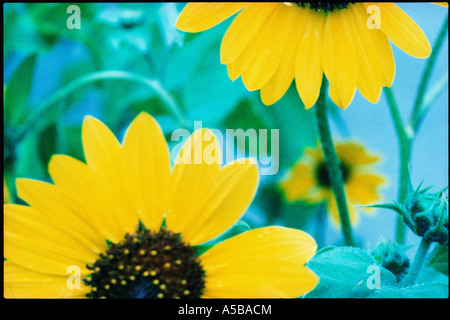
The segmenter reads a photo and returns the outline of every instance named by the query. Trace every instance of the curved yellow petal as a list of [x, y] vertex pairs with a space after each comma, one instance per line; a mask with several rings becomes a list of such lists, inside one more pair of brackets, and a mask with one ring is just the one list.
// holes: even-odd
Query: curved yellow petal
[[365, 7], [361, 4], [348, 5], [349, 21], [353, 25], [352, 28], [354, 36], [357, 61], [358, 63], [358, 74], [357, 87], [361, 94], [369, 101], [373, 103], [377, 103], [381, 94], [383, 82], [383, 77], [382, 72], [379, 71], [379, 68], [383, 68], [382, 61], [379, 52], [380, 48], [376, 47], [371, 35], [375, 32], [382, 32], [376, 29], [371, 29], [367, 28], [367, 16]]
[[105, 238], [113, 242], [117, 242], [123, 239], [124, 234], [123, 229], [119, 226], [120, 222], [116, 215], [120, 213], [114, 205], [114, 201], [110, 201], [110, 196], [107, 196], [107, 190], [103, 189], [98, 176], [85, 164], [73, 158], [63, 155], [56, 155], [51, 158], [49, 165], [49, 172], [57, 188], [65, 198], [65, 205], [70, 207], [72, 211], [90, 221], [92, 226]]
[[[187, 209], [184, 213], [185, 225], [182, 226], [181, 232], [184, 240], [193, 245], [201, 244], [218, 236], [231, 227], [243, 215], [253, 199], [257, 189], [259, 177], [257, 164], [248, 162], [240, 164], [238, 160], [220, 169], [214, 176], [210, 177], [207, 181], [203, 181], [203, 191], [200, 198]], [[181, 227], [180, 223], [177, 221], [178, 227]]]
[[313, 173], [311, 168], [308, 164], [299, 163], [295, 164], [288, 174], [280, 183], [280, 187], [283, 191], [287, 201], [293, 201], [307, 199], [310, 188], [315, 185], [315, 181], [312, 175]]
[[217, 3], [189, 3], [185, 6], [176, 23], [176, 27], [181, 30], [187, 32], [200, 32], [211, 28], [230, 17], [248, 5], [245, 3], [225, 3], [227, 2]]
[[298, 13], [297, 10], [290, 10], [294, 20], [294, 26], [285, 31], [288, 33], [289, 39], [282, 54], [281, 61], [273, 77], [268, 82], [268, 83], [261, 88], [261, 100], [266, 105], [270, 105], [276, 102], [284, 95], [291, 85], [295, 75], [295, 64], [297, 55], [296, 53], [297, 45], [302, 35], [300, 31], [303, 27], [305, 23], [304, 16]]
[[[98, 254], [106, 249], [105, 239], [98, 231], [98, 226], [94, 226], [89, 216], [79, 208], [74, 207], [70, 200], [64, 193], [55, 186], [48, 183], [29, 179], [17, 179], [17, 189], [20, 197], [36, 210], [36, 215], [30, 215], [31, 219], [27, 219], [25, 215], [10, 216], [15, 220], [23, 216], [24, 221], [21, 221], [24, 227], [35, 222], [36, 218], [47, 228], [53, 229], [58, 233], [64, 233], [64, 238], [69, 235], [71, 241], [83, 246], [90, 251]], [[61, 239], [58, 243], [64, 241]]]
[[372, 164], [377, 162], [380, 160], [380, 156], [378, 155], [368, 153], [368, 152], [364, 146], [357, 142], [349, 141], [351, 142], [340, 143], [336, 143], [336, 152], [339, 159], [344, 162], [351, 165], [355, 165]]
[[267, 23], [265, 31], [257, 36], [264, 37], [264, 43], [260, 48], [257, 56], [253, 62], [249, 67], [242, 75], [242, 80], [244, 84], [249, 91], [257, 90], [264, 86], [273, 76], [280, 65], [283, 52], [287, 46], [296, 46], [292, 43], [291, 34], [292, 30], [297, 17], [297, 12], [290, 7], [279, 2], [277, 10], [273, 11], [271, 19]]
[[[395, 62], [390, 43], [385, 34], [380, 29], [374, 28], [370, 29], [363, 24], [367, 23], [368, 16], [366, 6], [359, 4], [355, 4], [354, 6], [350, 6], [354, 19], [359, 21], [362, 27], [357, 29], [360, 35], [360, 39], [362, 42], [362, 48], [370, 58], [371, 64], [376, 68], [374, 76], [384, 86], [391, 87], [395, 74]], [[360, 79], [363, 80], [363, 78], [359, 77], [358, 82], [358, 89], [360, 89]], [[381, 79], [377, 78], [381, 76]]]
[[373, 204], [377, 202], [381, 199], [378, 188], [386, 181], [382, 176], [374, 174], [364, 173], [354, 173], [350, 179], [347, 184], [347, 188], [349, 199], [353, 199], [354, 203], [352, 204], [357, 204], [366, 205]]
[[[270, 12], [269, 16], [248, 43], [244, 50], [236, 57], [232, 63], [227, 64], [228, 73], [231, 80], [237, 79], [241, 74], [243, 75], [247, 70], [253, 66], [260, 53], [266, 51], [266, 46], [272, 44], [268, 40], [267, 34], [271, 34], [274, 32], [273, 25], [280, 21], [275, 18], [278, 16], [278, 12], [282, 10], [282, 6], [277, 3], [272, 3], [270, 4], [262, 4], [265, 6], [263, 12], [271, 11]], [[246, 80], [244, 83], [249, 91], [253, 90], [257, 90]]]
[[41, 213], [28, 206], [16, 205], [4, 205], [5, 216], [4, 229], [4, 250], [5, 258], [14, 263], [23, 267], [41, 272], [58, 275], [65, 275], [69, 266], [74, 265], [78, 266], [83, 274], [87, 274], [86, 264], [95, 261], [98, 256], [94, 253], [67, 236], [63, 232], [49, 225], [40, 218]]
[[322, 149], [319, 144], [317, 147], [307, 147], [304, 151], [305, 155], [311, 158], [313, 162], [317, 162], [322, 161], [324, 160], [323, 151], [322, 153]]
[[23, 298], [27, 299], [46, 298], [84, 298], [85, 294], [89, 292], [90, 288], [86, 286], [82, 280], [80, 281], [74, 277], [71, 280], [70, 276], [75, 274], [71, 271], [64, 276], [56, 276], [45, 273], [37, 272], [24, 268], [14, 264], [9, 261], [4, 261], [4, 298]]
[[301, 231], [282, 227], [266, 227], [245, 232], [216, 245], [207, 251], [200, 257], [202, 265], [206, 273], [204, 297], [209, 298], [293, 298], [298, 297], [312, 290], [318, 284], [318, 277], [310, 270], [303, 265], [315, 254], [317, 246], [313, 238]]
[[192, 222], [192, 215], [187, 214], [190, 212], [196, 213], [196, 204], [204, 197], [205, 187], [204, 181], [208, 181], [219, 171], [221, 159], [221, 152], [219, 143], [215, 135], [208, 129], [198, 129], [185, 142], [176, 159], [171, 177], [168, 198], [169, 207], [167, 211], [166, 222], [169, 229], [174, 232], [180, 232], [188, 227]]
[[[236, 161], [221, 168], [218, 163], [181, 163], [177, 161], [172, 174], [170, 198], [170, 206], [167, 213], [166, 222], [168, 229], [174, 232], [181, 232], [183, 240], [193, 245], [203, 243], [219, 235], [225, 231], [240, 218], [252, 201], [258, 184], [258, 169], [256, 164], [252, 163], [251, 159], [243, 159]], [[220, 151], [220, 147], [216, 138], [209, 129], [195, 131], [181, 151], [187, 154], [201, 151], [207, 159], [207, 149]], [[179, 155], [179, 160], [184, 156]]]
[[431, 52], [431, 47], [426, 36], [418, 25], [401, 9], [395, 3], [377, 3], [380, 9], [380, 24], [381, 29], [392, 42], [399, 48], [408, 54], [417, 58], [425, 58], [429, 56]]
[[309, 9], [295, 8], [298, 12], [300, 21], [305, 21], [304, 24], [300, 24], [298, 32], [302, 35], [297, 47], [297, 55], [295, 63], [295, 80], [298, 93], [306, 109], [311, 108], [318, 99], [322, 82], [323, 72], [323, 64], [324, 28], [326, 19], [326, 15], [322, 13], [318, 13], [314, 12]]
[[148, 113], [141, 113], [135, 119], [129, 127], [125, 135], [123, 145], [125, 161], [127, 164], [127, 172], [125, 181], [129, 196], [133, 198], [133, 205], [140, 219], [147, 229], [157, 231], [161, 226], [166, 208], [166, 196], [170, 178], [170, 171], [171, 169], [169, 148], [159, 125]]
[[237, 59], [248, 44], [257, 34], [275, 7], [274, 4], [266, 3], [263, 4], [259, 3], [253, 3], [238, 14], [229, 27], [223, 37], [220, 50], [220, 60], [222, 64], [228, 64], [233, 62]]
[[85, 157], [87, 164], [98, 176], [98, 192], [102, 192], [103, 199], [109, 203], [109, 208], [114, 218], [118, 220], [118, 225], [122, 234], [135, 232], [137, 226], [138, 214], [133, 207], [129, 192], [127, 191], [125, 181], [128, 179], [126, 170], [129, 166], [125, 161], [122, 147], [114, 135], [105, 124], [91, 116], [87, 116], [83, 122], [82, 133], [82, 139]]
[[323, 63], [324, 71], [329, 81], [329, 96], [338, 107], [345, 109], [351, 102], [355, 93], [358, 76], [358, 66], [356, 58], [355, 47], [353, 36], [354, 30], [348, 18], [348, 14], [347, 10], [339, 10], [328, 13], [324, 29], [324, 38]]

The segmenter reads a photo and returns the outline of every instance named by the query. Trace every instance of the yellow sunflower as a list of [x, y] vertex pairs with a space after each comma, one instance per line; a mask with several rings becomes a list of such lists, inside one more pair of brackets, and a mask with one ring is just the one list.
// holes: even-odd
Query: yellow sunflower
[[[331, 219], [335, 226], [340, 224], [338, 211], [324, 159], [320, 146], [315, 148], [307, 148], [304, 155], [285, 176], [280, 183], [280, 187], [284, 194], [286, 200], [290, 202], [301, 200], [310, 203], [315, 203], [326, 202]], [[366, 149], [358, 143], [354, 142], [342, 142], [336, 144], [336, 151], [339, 159], [348, 200], [349, 207], [350, 221], [354, 224], [358, 222], [358, 216], [352, 205], [366, 205], [377, 202], [381, 199], [378, 188], [386, 181], [381, 175], [373, 173], [369, 167], [379, 161], [379, 156], [368, 153]], [[365, 210], [370, 212], [370, 208]]]
[[430, 45], [424, 33], [408, 15], [393, 3], [312, 2], [285, 2], [283, 3], [188, 3], [180, 14], [176, 26], [181, 30], [187, 32], [199, 32], [213, 27], [226, 19], [239, 12], [224, 35], [220, 50], [220, 62], [227, 65], [229, 77], [234, 80], [241, 76], [244, 84], [249, 91], [260, 90], [261, 98], [266, 105], [271, 105], [280, 99], [288, 89], [294, 79], [300, 97], [307, 109], [312, 107], [318, 98], [324, 72], [329, 82], [329, 97], [343, 110], [350, 104], [357, 89], [370, 102], [377, 103], [384, 86], [391, 87], [395, 72], [394, 58], [389, 41], [408, 54], [418, 58], [429, 57], [431, 50]]
[[[64, 155], [53, 156], [48, 167], [54, 184], [27, 179], [17, 179], [18, 195], [30, 205], [4, 204], [4, 293], [5, 297], [32, 297], [53, 298], [57, 297], [126, 298], [243, 298], [272, 297], [291, 298], [300, 296], [314, 288], [319, 278], [304, 265], [316, 252], [315, 240], [302, 231], [281, 227], [266, 227], [247, 231], [217, 244], [200, 255], [195, 247], [220, 235], [239, 219], [250, 204], [256, 192], [259, 177], [257, 164], [251, 160], [233, 162], [221, 167], [219, 162], [220, 152], [216, 137], [207, 129], [197, 130], [186, 140], [172, 169], [167, 144], [158, 123], [146, 113], [141, 113], [130, 125], [121, 144], [103, 123], [92, 117], [86, 117], [82, 129], [82, 139], [86, 163]], [[195, 160], [200, 151], [201, 163]]]

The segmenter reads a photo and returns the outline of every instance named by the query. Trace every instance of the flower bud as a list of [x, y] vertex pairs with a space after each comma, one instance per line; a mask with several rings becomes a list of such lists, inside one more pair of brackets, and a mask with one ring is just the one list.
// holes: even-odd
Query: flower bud
[[420, 185], [407, 199], [405, 202], [404, 207], [406, 214], [405, 218], [409, 221], [408, 225], [412, 228], [413, 232], [422, 237], [428, 240], [448, 246], [448, 198], [443, 194], [444, 190], [437, 193], [426, 193], [430, 189], [428, 188], [419, 191]]
[[409, 268], [410, 262], [407, 256], [404, 252], [399, 245], [395, 244], [383, 239], [380, 239], [377, 244], [372, 251], [371, 254], [380, 265], [394, 274], [398, 282], [403, 278]]

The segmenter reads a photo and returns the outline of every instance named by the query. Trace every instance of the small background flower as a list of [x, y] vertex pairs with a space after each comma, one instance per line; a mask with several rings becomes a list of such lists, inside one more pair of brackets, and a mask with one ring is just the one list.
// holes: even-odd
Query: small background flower
[[[342, 174], [348, 200], [350, 218], [351, 224], [357, 224], [359, 221], [358, 209], [353, 205], [367, 205], [379, 202], [382, 199], [380, 187], [385, 181], [384, 177], [371, 168], [373, 165], [380, 161], [380, 157], [369, 152], [360, 144], [355, 142], [342, 142], [336, 144], [336, 152], [341, 164]], [[331, 190], [331, 185], [326, 168], [322, 152], [319, 146], [313, 149], [309, 148], [304, 151], [304, 156], [297, 162], [280, 183], [280, 187], [284, 194], [287, 201], [291, 202], [301, 200], [311, 204], [317, 204], [325, 202], [329, 216], [335, 225], [340, 225], [339, 216], [334, 196]], [[363, 211], [371, 212], [373, 210], [365, 208]]]

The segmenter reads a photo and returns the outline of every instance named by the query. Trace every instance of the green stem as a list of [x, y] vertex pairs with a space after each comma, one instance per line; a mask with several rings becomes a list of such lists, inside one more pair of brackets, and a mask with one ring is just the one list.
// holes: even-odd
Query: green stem
[[335, 197], [340, 219], [342, 231], [346, 245], [352, 246], [356, 245], [353, 239], [352, 229], [348, 209], [347, 201], [345, 193], [344, 185], [340, 163], [336, 153], [328, 121], [327, 114], [326, 97], [327, 81], [324, 75], [319, 97], [314, 108], [316, 112], [318, 131], [326, 165], [331, 183], [331, 187]]
[[[407, 198], [409, 187], [409, 165], [411, 154], [411, 150], [413, 138], [413, 133], [409, 126], [405, 126], [401, 118], [398, 106], [392, 91], [391, 88], [385, 88], [385, 92], [388, 104], [392, 117], [398, 140], [399, 146], [400, 163], [399, 164], [398, 191], [398, 203], [403, 204]], [[395, 235], [397, 243], [404, 244], [406, 237], [406, 226], [401, 216], [399, 214], [397, 218]]]
[[173, 115], [181, 126], [185, 128], [185, 121], [180, 108], [170, 95], [161, 85], [158, 80], [150, 79], [130, 72], [111, 70], [106, 71], [100, 71], [87, 74], [74, 80], [58, 91], [36, 109], [37, 111], [29, 117], [29, 120], [23, 125], [23, 129], [16, 135], [16, 140], [20, 140], [27, 134], [37, 129], [43, 116], [47, 113], [51, 112], [51, 108], [57, 103], [73, 92], [85, 86], [95, 82], [107, 80], [121, 80], [134, 82], [146, 86], [156, 93], [161, 100], [163, 101], [169, 112], [173, 114]]
[[[424, 99], [429, 80], [439, 52], [442, 47], [447, 31], [448, 25], [448, 15], [441, 29], [426, 66], [419, 86], [419, 89], [411, 116], [408, 124], [404, 123], [399, 112], [399, 108], [391, 88], [385, 88], [385, 92], [388, 104], [392, 117], [398, 140], [399, 146], [400, 163], [399, 166], [398, 201], [402, 205], [405, 201], [409, 191], [409, 166], [411, 155], [413, 141], [424, 113]], [[400, 214], [397, 219], [395, 235], [397, 243], [404, 244], [406, 239], [406, 227]]]
[[433, 69], [438, 55], [441, 49], [447, 34], [448, 26], [448, 14], [439, 33], [436, 41], [433, 47], [432, 52], [428, 59], [425, 69], [423, 73], [419, 87], [418, 93], [415, 101], [413, 110], [411, 116], [411, 127], [416, 131], [420, 123], [421, 118], [424, 99], [426, 91], [430, 78]]
[[422, 238], [418, 249], [416, 253], [412, 264], [407, 275], [403, 281], [402, 283], [402, 287], [407, 287], [413, 285], [417, 278], [422, 265], [425, 260], [427, 254], [429, 249], [432, 242], [424, 238]]

